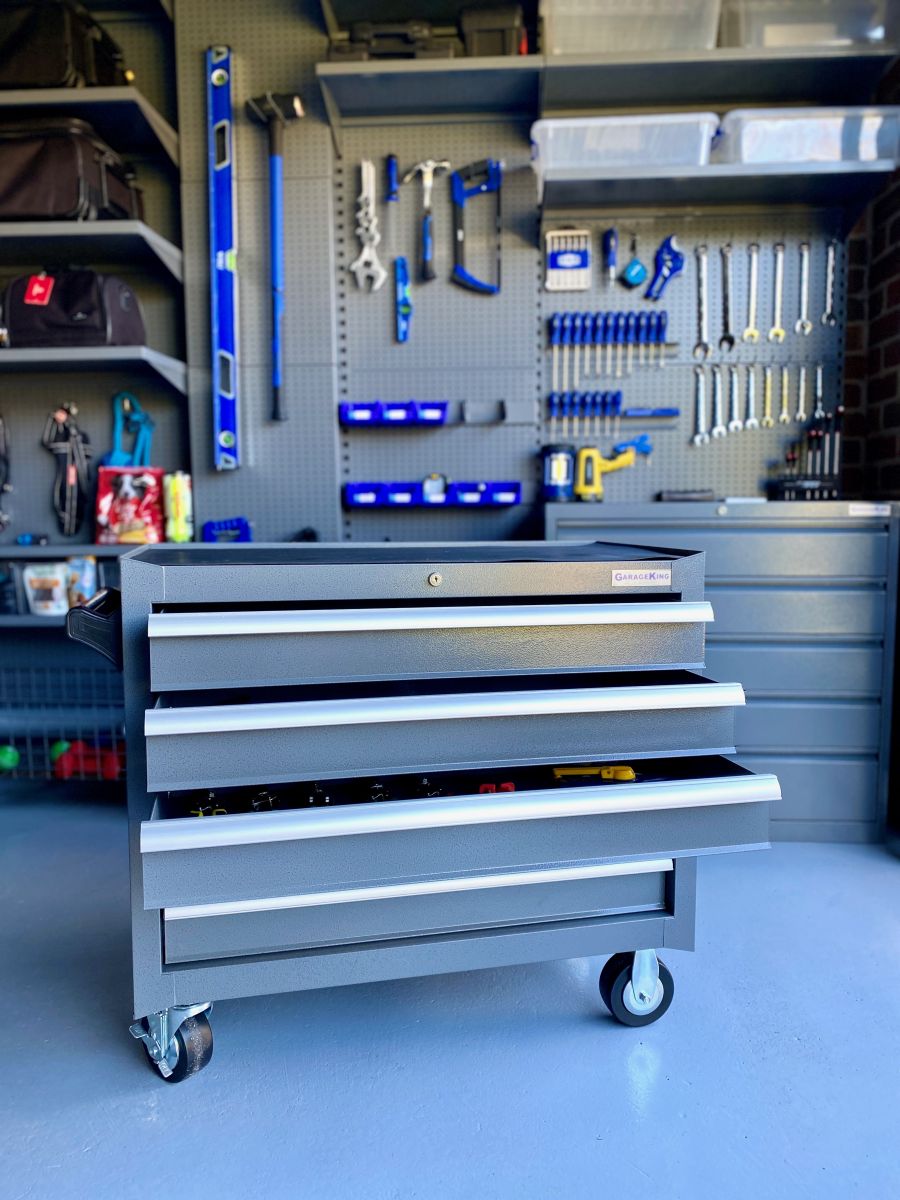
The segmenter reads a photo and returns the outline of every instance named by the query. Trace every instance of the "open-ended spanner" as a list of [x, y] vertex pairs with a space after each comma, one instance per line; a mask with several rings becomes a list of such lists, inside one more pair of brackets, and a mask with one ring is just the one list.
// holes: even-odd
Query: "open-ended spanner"
[[825, 308], [821, 318], [821, 324], [831, 327], [836, 326], [837, 318], [834, 309], [835, 274], [836, 264], [836, 254], [837, 242], [833, 238], [829, 243], [827, 250], [825, 294]]
[[716, 440], [727, 436], [727, 429], [724, 422], [723, 411], [722, 376], [722, 368], [718, 365], [712, 366], [713, 411], [711, 437]]
[[805, 423], [807, 419], [806, 403], [807, 395], [807, 370], [806, 366], [800, 366], [798, 374], [798, 401], [794, 420], [798, 423]]
[[693, 445], [697, 446], [709, 444], [710, 438], [707, 426], [705, 373], [701, 366], [694, 367], [695, 375], [695, 430], [692, 440]]
[[763, 414], [760, 422], [761, 428], [772, 428], [775, 422], [772, 413], [773, 368], [767, 365], [764, 369], [763, 402], [762, 410]]
[[747, 325], [741, 337], [744, 342], [755, 343], [759, 341], [760, 333], [757, 324], [759, 265], [759, 244], [751, 243], [748, 248], [749, 262], [749, 284]]
[[697, 360], [707, 360], [710, 356], [712, 351], [709, 342], [708, 317], [708, 253], [706, 244], [695, 247], [695, 255], [697, 267], [698, 340], [693, 350], [693, 357]]
[[729, 416], [728, 431], [733, 433], [743, 430], [743, 423], [739, 415], [739, 372], [737, 366], [733, 365], [729, 367]]
[[773, 322], [767, 336], [770, 342], [783, 343], [786, 333], [783, 327], [783, 304], [785, 244], [780, 242], [774, 245], [774, 256], [775, 260], [774, 273]]
[[736, 339], [731, 329], [732, 313], [732, 284], [733, 280], [732, 263], [732, 245], [728, 243], [720, 248], [722, 280], [722, 332], [718, 343], [720, 351], [728, 353], [735, 347]]
[[747, 368], [746, 389], [746, 405], [744, 425], [745, 430], [759, 429], [759, 422], [755, 415], [756, 401], [756, 382], [755, 369], [752, 365]]
[[826, 416], [823, 400], [823, 364], [817, 364], [815, 371], [815, 391], [814, 395], [815, 405], [812, 415], [814, 420], [823, 420]]
[[809, 317], [810, 246], [808, 242], [802, 242], [799, 247], [800, 261], [799, 310], [799, 317], [795, 324], [795, 332], [803, 336], [809, 336], [813, 329], [813, 325]]
[[781, 395], [780, 410], [778, 420], [780, 424], [787, 424], [791, 422], [789, 391], [789, 368], [786, 366], [781, 366]]

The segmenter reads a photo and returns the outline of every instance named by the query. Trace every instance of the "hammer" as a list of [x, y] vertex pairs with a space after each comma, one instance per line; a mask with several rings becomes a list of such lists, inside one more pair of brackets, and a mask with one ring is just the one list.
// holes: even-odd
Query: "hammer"
[[286, 419], [281, 400], [282, 372], [282, 324], [284, 313], [283, 153], [284, 149], [284, 131], [286, 124], [304, 116], [304, 111], [299, 95], [268, 93], [246, 101], [246, 111], [251, 120], [268, 128], [269, 138], [269, 207], [270, 263], [272, 298], [272, 420], [281, 421]]
[[421, 281], [433, 280], [436, 276], [433, 263], [434, 251], [431, 203], [434, 178], [436, 174], [449, 172], [451, 165], [449, 160], [429, 160], [420, 161], [404, 175], [402, 182], [407, 183], [413, 180], [417, 173], [422, 176], [422, 215], [421, 238]]

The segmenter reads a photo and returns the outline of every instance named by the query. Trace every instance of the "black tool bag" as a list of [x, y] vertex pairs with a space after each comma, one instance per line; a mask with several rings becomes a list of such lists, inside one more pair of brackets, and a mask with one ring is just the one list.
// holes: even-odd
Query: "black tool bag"
[[68, 269], [18, 277], [9, 283], [4, 293], [1, 325], [5, 344], [12, 348], [35, 347], [68, 347], [145, 344], [146, 336], [139, 301], [129, 286], [117, 277], [100, 275], [90, 269]]
[[102, 85], [116, 86], [131, 82], [134, 75], [126, 69], [120, 48], [84, 7], [69, 0], [31, 0], [27, 2], [12, 3], [3, 1], [0, 5], [0, 88], [8, 89]]
[[142, 219], [142, 193], [135, 183], [133, 171], [86, 123], [76, 118], [35, 118], [0, 126], [0, 220], [131, 218]]

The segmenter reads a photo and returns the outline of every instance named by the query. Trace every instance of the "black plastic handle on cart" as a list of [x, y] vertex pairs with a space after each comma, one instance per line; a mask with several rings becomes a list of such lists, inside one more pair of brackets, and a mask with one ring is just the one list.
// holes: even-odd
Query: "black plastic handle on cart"
[[122, 670], [123, 662], [122, 645], [121, 593], [118, 589], [108, 588], [99, 591], [84, 604], [73, 607], [67, 612], [66, 629], [69, 637], [88, 646], [108, 659], [118, 670]]

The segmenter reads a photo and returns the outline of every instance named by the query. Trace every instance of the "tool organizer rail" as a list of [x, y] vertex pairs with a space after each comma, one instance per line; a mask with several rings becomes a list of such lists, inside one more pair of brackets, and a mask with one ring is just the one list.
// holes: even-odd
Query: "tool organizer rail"
[[656, 948], [692, 949], [696, 855], [766, 845], [769, 801], [779, 798], [778, 780], [734, 765], [733, 708], [744, 703], [741, 685], [700, 676], [710, 606], [703, 600], [703, 556], [693, 552], [603, 544], [520, 543], [431, 545], [146, 547], [123, 558], [121, 609], [111, 592], [70, 613], [70, 633], [112, 658], [125, 658], [136, 1036], [163, 1077], [174, 1082], [206, 1065], [213, 1048], [207, 1013], [216, 999], [564, 957], [612, 954], [598, 981], [606, 1007], [625, 1025], [647, 1025], [668, 1009], [675, 985]]

